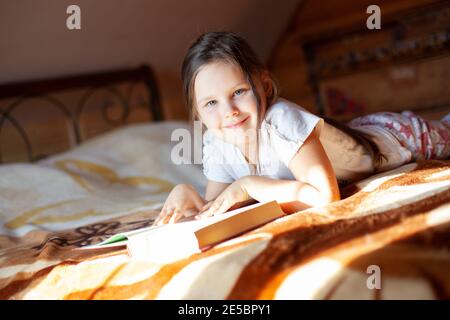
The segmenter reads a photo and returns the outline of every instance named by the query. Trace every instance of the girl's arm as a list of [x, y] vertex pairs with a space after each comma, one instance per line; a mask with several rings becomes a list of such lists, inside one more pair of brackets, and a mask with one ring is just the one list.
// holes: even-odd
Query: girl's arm
[[296, 181], [286, 180], [279, 180], [256, 176], [249, 176], [242, 178], [241, 183], [249, 196], [259, 201], [266, 201], [275, 200], [280, 203], [287, 202], [298, 202], [299, 207], [306, 208], [326, 204], [335, 201], [340, 200], [340, 193], [336, 177], [334, 171], [316, 132], [317, 127], [308, 137], [301, 147], [290, 161], [289, 168], [296, 178]]
[[252, 198], [261, 202], [275, 200], [279, 202], [285, 212], [296, 212], [311, 207], [326, 204], [335, 201], [340, 200], [340, 195], [336, 177], [334, 171], [317, 134], [316, 129], [309, 136], [304, 143], [291, 160], [289, 164], [289, 168], [297, 180], [280, 180], [257, 176], [247, 176], [237, 180], [227, 187], [205, 211], [202, 211], [202, 216], [209, 216], [226, 212], [231, 207], [236, 203]]
[[[310, 185], [318, 192], [325, 203], [328, 203], [340, 200], [340, 193], [337, 179], [330, 161], [320, 141], [318, 131], [318, 127], [316, 127], [308, 137], [289, 163], [289, 168], [297, 180]], [[304, 191], [305, 196], [310, 193], [312, 196], [315, 192], [311, 190], [311, 192]], [[306, 200], [307, 198], [300, 196], [299, 200]]]
[[258, 201], [263, 202], [275, 200], [280, 204], [285, 212], [297, 212], [308, 208], [325, 204], [330, 202], [321, 192], [311, 185], [300, 181], [286, 180], [280, 180], [257, 176], [248, 176], [240, 179], [240, 183], [246, 191], [250, 197]]
[[225, 183], [208, 180], [205, 195], [205, 199], [207, 202], [216, 199], [218, 195], [222, 193], [230, 184], [231, 183]]

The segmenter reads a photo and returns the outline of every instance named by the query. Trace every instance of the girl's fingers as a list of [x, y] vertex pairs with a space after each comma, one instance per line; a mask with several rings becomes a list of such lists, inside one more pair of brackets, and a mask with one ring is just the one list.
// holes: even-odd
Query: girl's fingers
[[202, 212], [201, 212], [194, 217], [196, 220], [203, 219], [210, 216], [209, 212], [209, 208], [208, 210], [206, 210]]
[[164, 217], [165, 217], [165, 213], [164, 215], [157, 216], [159, 217], [154, 221], [153, 226], [157, 226], [161, 225], [161, 222]]
[[161, 213], [157, 220], [158, 221], [155, 221], [154, 225], [159, 226], [165, 224], [167, 224], [168, 219], [172, 216], [174, 209], [170, 208]]
[[211, 205], [210, 207], [200, 214], [196, 216], [196, 219], [203, 219], [212, 216], [221, 206], [223, 202], [223, 200], [221, 199], [216, 199]]
[[223, 201], [219, 208], [213, 213], [213, 216], [219, 215], [225, 213], [230, 207], [229, 203], [227, 201]]
[[214, 202], [215, 201], [210, 201], [201, 208], [200, 213], [202, 213], [211, 207]]
[[198, 210], [191, 208], [193, 209], [188, 209], [184, 210], [184, 214], [182, 214], [186, 217], [189, 217], [197, 215], [199, 212]]
[[168, 213], [164, 218], [162, 221], [162, 224], [168, 224], [171, 218], [174, 214], [175, 208], [171, 208], [168, 212]]
[[183, 215], [184, 214], [180, 211], [176, 209], [170, 218], [168, 222], [169, 224], [173, 224], [177, 222]]
[[166, 201], [163, 206], [159, 214], [156, 218], [154, 222], [153, 221], [153, 226], [154, 226], [158, 225], [161, 220], [167, 213], [166, 210], [167, 212], [167, 201]]
[[153, 226], [155, 226], [159, 225], [159, 223], [162, 218], [166, 213], [165, 214], [165, 209], [163, 209], [156, 218], [154, 222], [153, 221]]

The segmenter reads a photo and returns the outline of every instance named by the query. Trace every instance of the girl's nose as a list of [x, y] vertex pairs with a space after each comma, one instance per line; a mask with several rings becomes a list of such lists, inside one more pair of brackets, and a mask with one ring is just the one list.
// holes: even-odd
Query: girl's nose
[[239, 115], [239, 110], [237, 108], [233, 107], [232, 107], [230, 111], [230, 113], [229, 111], [227, 117], [234, 117]]

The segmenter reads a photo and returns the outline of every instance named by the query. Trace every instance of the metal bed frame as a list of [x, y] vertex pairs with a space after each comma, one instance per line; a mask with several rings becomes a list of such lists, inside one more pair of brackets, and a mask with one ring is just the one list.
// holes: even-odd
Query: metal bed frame
[[[119, 120], [109, 119], [107, 111], [109, 104], [105, 102], [101, 107], [103, 119], [106, 123], [117, 126], [125, 124], [128, 118], [130, 110], [130, 99], [137, 84], [144, 84], [148, 94], [143, 103], [147, 109], [153, 121], [160, 121], [164, 120], [163, 114], [160, 103], [160, 95], [153, 71], [147, 64], [133, 69], [123, 69], [97, 73], [92, 73], [69, 76], [0, 85], [0, 99], [12, 99], [5, 105], [0, 105], [0, 165], [3, 161], [1, 143], [4, 138], [2, 134], [5, 123], [9, 123], [18, 133], [25, 144], [28, 161], [32, 162], [43, 158], [49, 155], [34, 155], [32, 144], [26, 129], [12, 113], [19, 107], [30, 100], [36, 100], [59, 109], [70, 124], [70, 129], [77, 146], [83, 141], [80, 132], [80, 118], [87, 103], [94, 93], [100, 90], [105, 90], [119, 101], [122, 113]], [[80, 90], [81, 93], [75, 106], [70, 107], [59, 99], [51, 94], [68, 90]], [[116, 87], [122, 83], [129, 84], [125, 93], [121, 92]]]

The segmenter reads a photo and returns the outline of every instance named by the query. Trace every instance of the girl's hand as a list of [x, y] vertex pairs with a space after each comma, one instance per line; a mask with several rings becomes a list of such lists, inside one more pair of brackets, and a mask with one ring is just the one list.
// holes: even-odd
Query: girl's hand
[[196, 219], [201, 219], [220, 214], [224, 213], [236, 204], [242, 202], [249, 200], [250, 198], [246, 190], [244, 181], [246, 180], [242, 178], [235, 181], [226, 188], [215, 200], [208, 203], [202, 208], [198, 215], [195, 216]]
[[179, 184], [173, 188], [171, 192], [166, 200], [162, 209], [159, 215], [153, 224], [153, 226], [158, 226], [170, 223], [174, 223], [184, 216], [190, 216], [197, 213], [202, 210], [205, 205], [205, 201], [191, 185], [183, 184]]

